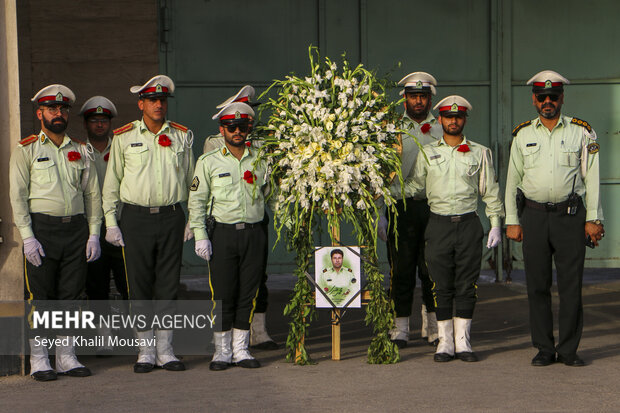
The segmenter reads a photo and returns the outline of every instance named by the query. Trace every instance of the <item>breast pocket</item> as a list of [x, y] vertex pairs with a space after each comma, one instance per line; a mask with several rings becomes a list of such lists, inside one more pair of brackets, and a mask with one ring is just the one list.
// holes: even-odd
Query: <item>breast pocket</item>
[[31, 180], [36, 183], [41, 184], [48, 184], [52, 182], [55, 177], [55, 170], [54, 166], [55, 164], [53, 160], [49, 159], [41, 162], [36, 161], [33, 163], [31, 171]]
[[562, 146], [559, 157], [559, 164], [563, 166], [567, 166], [574, 167], [579, 165], [580, 161], [580, 146]]
[[228, 175], [223, 177], [217, 175], [211, 180], [212, 191], [212, 195], [216, 198], [216, 202], [219, 201], [233, 201], [234, 199], [233, 181], [232, 176]]
[[147, 162], [148, 158], [148, 147], [144, 145], [139, 146], [131, 146], [127, 147], [124, 154], [125, 160], [125, 167], [128, 173], [136, 173], [140, 171]]
[[457, 156], [457, 164], [459, 171], [462, 175], [471, 176], [475, 175], [478, 171], [479, 167], [479, 160], [473, 156], [469, 155]]
[[[80, 161], [74, 161], [72, 162], [68, 162], [67, 172], [68, 172], [70, 184], [77, 189], [81, 186], [81, 181], [85, 167], [84, 162]], [[94, 170], [94, 164], [93, 167]]]
[[435, 155], [429, 154], [428, 159], [429, 163], [428, 170], [428, 176], [443, 176], [447, 167], [447, 163], [445, 157], [442, 155]]
[[523, 165], [525, 169], [532, 168], [537, 164], [540, 153], [540, 145], [536, 145], [534, 146], [528, 146], [524, 147], [522, 151], [523, 155]]

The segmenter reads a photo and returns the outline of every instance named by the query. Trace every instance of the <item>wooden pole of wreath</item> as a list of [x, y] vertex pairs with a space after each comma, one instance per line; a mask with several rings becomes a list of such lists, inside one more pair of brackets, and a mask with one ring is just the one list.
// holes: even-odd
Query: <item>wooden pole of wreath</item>
[[[341, 356], [341, 327], [340, 322], [341, 310], [338, 308], [334, 308], [332, 311], [331, 323], [332, 327], [332, 360], [339, 361]], [[340, 246], [340, 233], [339, 226], [337, 227], [335, 226], [332, 230], [332, 246]]]

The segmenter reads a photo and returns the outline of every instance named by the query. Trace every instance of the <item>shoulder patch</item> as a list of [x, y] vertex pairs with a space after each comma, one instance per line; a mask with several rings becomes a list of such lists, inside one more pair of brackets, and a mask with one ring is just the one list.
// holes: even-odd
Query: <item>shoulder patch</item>
[[197, 191], [200, 181], [199, 183], [199, 178], [196, 176], [194, 176], [189, 190], [192, 191]]
[[575, 124], [584, 127], [590, 134], [592, 131], [592, 127], [586, 121], [576, 118], [572, 118], [571, 123], [571, 124]]
[[599, 144], [594, 142], [595, 143], [590, 143], [587, 147], [588, 153], [590, 154], [594, 154], [598, 152], [599, 152], [600, 146]]
[[38, 135], [33, 134], [23, 139], [19, 142], [20, 145], [25, 146], [26, 146], [32, 143], [38, 139]]
[[117, 129], [116, 129], [113, 131], [114, 135], [119, 135], [133, 129], [134, 125], [133, 123], [129, 123]]
[[180, 130], [184, 132], [186, 132], [188, 131], [188, 127], [185, 126], [175, 122], [171, 121], [169, 121], [169, 125], [174, 128]]
[[516, 136], [521, 129], [525, 127], [530, 125], [532, 121], [530, 120], [525, 122], [524, 122], [515, 127], [512, 132], [512, 136]]

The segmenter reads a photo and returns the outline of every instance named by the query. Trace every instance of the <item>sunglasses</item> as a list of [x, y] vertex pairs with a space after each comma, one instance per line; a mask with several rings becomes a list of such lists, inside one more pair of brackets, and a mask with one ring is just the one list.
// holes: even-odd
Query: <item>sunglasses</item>
[[231, 133], [235, 132], [237, 128], [242, 133], [246, 133], [251, 129], [251, 125], [247, 124], [231, 124], [225, 126], [228, 132]]
[[536, 97], [537, 101], [541, 103], [545, 101], [548, 96], [552, 102], [558, 101], [559, 97], [559, 95], [555, 94], [546, 94], [542, 95], [536, 95]]

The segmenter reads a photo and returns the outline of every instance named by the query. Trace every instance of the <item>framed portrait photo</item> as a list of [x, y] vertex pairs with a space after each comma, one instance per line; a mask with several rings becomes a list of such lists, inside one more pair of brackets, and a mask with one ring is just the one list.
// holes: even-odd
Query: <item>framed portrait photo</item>
[[[315, 281], [317, 286], [316, 297], [316, 308], [345, 308], [361, 308], [361, 295], [356, 293], [360, 292], [361, 284], [361, 272], [360, 247], [316, 247], [315, 254]], [[347, 303], [355, 296], [355, 298], [348, 306]]]

